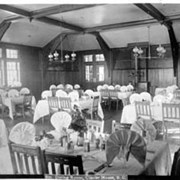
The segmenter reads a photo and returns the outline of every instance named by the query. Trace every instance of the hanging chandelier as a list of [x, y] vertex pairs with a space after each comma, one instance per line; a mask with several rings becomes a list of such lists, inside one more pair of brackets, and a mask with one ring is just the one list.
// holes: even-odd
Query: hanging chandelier
[[63, 58], [63, 43], [62, 36], [60, 36], [61, 40], [60, 47], [61, 54], [60, 52], [60, 60], [59, 58], [59, 54], [56, 49], [54, 53], [51, 53], [48, 55], [49, 61], [50, 64], [55, 63], [60, 63], [62, 64], [68, 62], [74, 62], [76, 59], [76, 53], [74, 51], [69, 55], [70, 54], [66, 54]]
[[151, 56], [150, 41], [150, 28], [148, 25], [148, 56], [146, 57], [143, 56], [142, 58], [143, 51], [141, 47], [139, 49], [136, 45], [133, 49], [133, 52], [135, 57], [137, 57], [141, 59], [153, 59], [160, 58], [164, 58], [165, 52], [166, 54], [166, 49], [160, 45], [156, 48], [157, 54], [157, 56]]

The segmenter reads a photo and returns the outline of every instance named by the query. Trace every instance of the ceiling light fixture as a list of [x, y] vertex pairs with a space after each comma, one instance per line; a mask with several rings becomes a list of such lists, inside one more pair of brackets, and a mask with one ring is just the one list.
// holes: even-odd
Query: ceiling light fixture
[[136, 45], [133, 49], [133, 52], [135, 57], [137, 57], [141, 59], [151, 59], [164, 58], [164, 54], [166, 53], [166, 49], [160, 45], [156, 48], [157, 54], [159, 56], [151, 56], [151, 52], [150, 45], [151, 47], [150, 38], [150, 28], [148, 25], [148, 56], [146, 57], [142, 56], [143, 52], [142, 48], [140, 47], [139, 49]]

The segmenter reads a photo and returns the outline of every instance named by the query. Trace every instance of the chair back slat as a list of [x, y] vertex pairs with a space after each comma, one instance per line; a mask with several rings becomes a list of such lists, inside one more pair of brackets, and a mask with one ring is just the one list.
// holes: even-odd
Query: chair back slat
[[166, 103], [162, 103], [162, 109], [163, 125], [163, 136], [166, 140], [167, 139], [168, 131], [168, 126], [165, 124], [168, 122], [179, 123], [180, 126], [180, 104], [174, 104]]
[[118, 91], [116, 90], [109, 90], [109, 94], [110, 98], [118, 98]]
[[48, 97], [48, 104], [50, 109], [54, 109], [52, 108], [59, 110], [60, 108], [58, 97]]
[[36, 167], [35, 160], [34, 156], [30, 156], [31, 158], [33, 171], [34, 174], [37, 174], [37, 170]]
[[77, 167], [78, 169], [78, 174], [84, 174], [82, 158], [80, 155], [69, 155], [65, 154], [53, 153], [45, 151], [44, 150], [45, 167], [45, 173], [48, 174], [49, 172], [49, 163], [50, 163], [54, 164], [51, 166], [53, 175], [54, 174], [58, 174], [57, 170], [56, 172], [55, 164], [59, 164], [60, 166], [60, 170], [61, 170], [60, 174], [64, 174], [68, 171], [64, 171], [65, 168], [68, 167], [70, 175], [71, 174], [75, 174], [74, 167]]
[[180, 104], [172, 104], [162, 103], [162, 109], [163, 119], [169, 121], [173, 121], [180, 122]]
[[[9, 146], [11, 158], [14, 174], [43, 174], [44, 172], [44, 162], [42, 156], [40, 147], [36, 147], [24, 145], [9, 143]], [[37, 162], [36, 164], [35, 160], [36, 158]]]
[[28, 157], [27, 154], [24, 154], [24, 158], [26, 170], [27, 170], [27, 174], [30, 174], [30, 170], [28, 161]]
[[71, 98], [69, 97], [59, 97], [60, 107], [60, 109], [65, 110], [71, 110], [72, 109], [71, 104]]
[[139, 102], [141, 101], [135, 101], [135, 106], [137, 118], [140, 117], [147, 119], [148, 119], [152, 120], [152, 116], [150, 103], [149, 101], [145, 101]]

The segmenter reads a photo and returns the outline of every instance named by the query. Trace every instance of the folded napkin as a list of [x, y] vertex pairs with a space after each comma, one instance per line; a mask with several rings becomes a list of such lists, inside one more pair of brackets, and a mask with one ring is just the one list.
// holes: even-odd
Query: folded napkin
[[144, 137], [148, 136], [149, 140], [151, 140], [151, 141], [155, 140], [156, 136], [156, 128], [154, 126], [152, 121], [150, 120], [146, 120], [142, 118], [138, 118], [138, 120], [133, 123], [131, 127], [131, 130], [136, 132], [140, 134], [142, 136], [146, 136]]
[[35, 129], [34, 125], [28, 122], [23, 122], [16, 124], [12, 129], [9, 136], [10, 141], [11, 141], [17, 144], [27, 145], [31, 145], [34, 140], [35, 136]]
[[106, 155], [107, 163], [110, 164], [111, 164], [115, 157], [119, 155], [121, 150], [127, 154], [125, 155], [128, 161], [128, 157], [130, 153], [134, 156], [137, 161], [143, 165], [144, 165], [146, 157], [146, 144], [143, 138], [137, 133], [133, 131], [127, 130], [119, 130], [110, 135], [106, 143]]

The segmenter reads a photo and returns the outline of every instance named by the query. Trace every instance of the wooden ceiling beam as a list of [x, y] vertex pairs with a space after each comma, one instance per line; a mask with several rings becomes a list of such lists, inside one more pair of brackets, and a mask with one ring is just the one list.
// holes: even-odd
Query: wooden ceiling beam
[[48, 16], [49, 15], [62, 13], [67, 12], [74, 11], [82, 9], [90, 8], [95, 6], [104, 5], [102, 4], [88, 4], [84, 5], [80, 4], [70, 4], [66, 5], [58, 5], [51, 7], [45, 8], [38, 10], [32, 11], [31, 13], [31, 17], [34, 18], [39, 18], [44, 16]]
[[84, 29], [78, 26], [77, 26], [64, 22], [50, 18], [46, 17], [40, 17], [42, 18], [37, 18], [36, 20], [41, 22], [56, 26], [61, 26], [61, 27], [76, 31], [81, 31], [79, 32], [84, 31]]
[[108, 77], [111, 77], [112, 70], [111, 61], [112, 59], [111, 54], [111, 50], [105, 41], [102, 37], [99, 32], [93, 32], [89, 34], [93, 34], [96, 38], [100, 46], [105, 58], [107, 64], [108, 72]]
[[107, 30], [111, 30], [115, 29], [126, 28], [140, 26], [144, 26], [150, 24], [157, 24], [157, 21], [153, 19], [145, 19], [147, 20], [133, 21], [121, 23], [111, 24], [101, 26], [91, 27], [93, 28], [88, 28], [84, 29], [85, 34], [86, 33], [89, 33], [97, 31], [99, 32]]
[[150, 15], [160, 23], [165, 25], [167, 28], [169, 35], [171, 47], [172, 52], [173, 62], [174, 76], [177, 76], [177, 72], [179, 56], [179, 47], [174, 31], [172, 24], [172, 21], [162, 14], [160, 11], [150, 4], [134, 4], [146, 13]]
[[0, 42], [3, 37], [6, 31], [7, 31], [11, 24], [11, 22], [9, 22], [3, 21], [0, 25]]
[[[50, 18], [46, 17], [43, 17], [35, 19], [38, 20], [38, 21], [46, 23], [51, 25], [60, 26], [64, 28], [65, 28], [76, 31], [83, 31], [84, 29], [78, 26], [77, 26], [64, 22]], [[19, 15], [30, 19], [31, 20], [32, 20], [31, 13], [28, 11], [23, 10], [19, 8], [14, 7], [9, 5], [0, 5], [0, 9], [1, 9], [11, 12], [15, 13]]]
[[65, 39], [67, 36], [67, 34], [60, 34], [58, 35], [52, 40], [41, 49], [43, 49], [43, 53], [44, 52], [47, 54], [54, 52], [60, 45]]
[[22, 16], [29, 17], [30, 17], [31, 13], [25, 10], [19, 8], [13, 7], [15, 6], [5, 5], [0, 5], [0, 9], [14, 13]]

